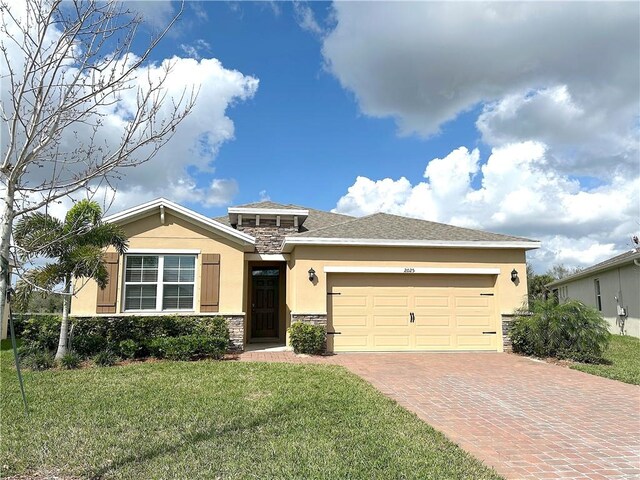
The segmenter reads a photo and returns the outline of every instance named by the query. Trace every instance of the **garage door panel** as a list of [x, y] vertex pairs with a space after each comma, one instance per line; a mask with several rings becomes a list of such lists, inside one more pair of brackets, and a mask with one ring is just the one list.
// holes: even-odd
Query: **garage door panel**
[[408, 307], [408, 303], [409, 299], [406, 295], [373, 295], [373, 307]]
[[453, 322], [452, 315], [443, 315], [439, 312], [419, 311], [421, 312], [415, 311], [415, 324], [417, 327], [426, 326], [435, 326], [450, 327]]
[[369, 343], [368, 335], [343, 335], [334, 335], [334, 349], [339, 350], [348, 351], [354, 349], [365, 349]]
[[[495, 300], [492, 295], [495, 282], [495, 276], [361, 274], [333, 274], [329, 276], [330, 291], [329, 304], [331, 327], [340, 334], [333, 337], [334, 351], [450, 350], [497, 350], [496, 334], [483, 335], [482, 331], [496, 331], [497, 317], [494, 310]], [[410, 322], [410, 312], [414, 313], [415, 322]]]
[[491, 317], [485, 315], [469, 316], [468, 315], [462, 316], [458, 315], [456, 318], [456, 323], [459, 330], [465, 327], [469, 327], [484, 326], [488, 327], [492, 325], [492, 321]]
[[340, 325], [346, 327], [366, 327], [368, 319], [367, 315], [340, 315], [335, 317], [334, 324]]
[[414, 304], [415, 308], [430, 307], [437, 307], [449, 309], [450, 307], [450, 299], [449, 295], [436, 294], [432, 296], [422, 295], [415, 295], [414, 298], [415, 299]]
[[408, 327], [409, 323], [408, 315], [373, 315], [372, 318], [374, 327]]
[[373, 339], [375, 347], [406, 347], [408, 348], [410, 344], [410, 340], [408, 335], [374, 335]]
[[456, 337], [456, 342], [458, 346], [468, 350], [473, 349], [495, 349], [495, 335], [464, 335], [458, 334]]
[[334, 305], [338, 307], [367, 307], [367, 300], [368, 296], [365, 294], [361, 295], [347, 294], [341, 294], [334, 299]]
[[459, 295], [455, 297], [455, 305], [456, 309], [463, 308], [488, 308], [492, 297], [482, 296], [478, 293], [474, 295], [469, 294]]
[[453, 347], [452, 336], [448, 334], [442, 335], [421, 335], [419, 334], [415, 336], [415, 344], [418, 349], [422, 349], [443, 350], [449, 349]]

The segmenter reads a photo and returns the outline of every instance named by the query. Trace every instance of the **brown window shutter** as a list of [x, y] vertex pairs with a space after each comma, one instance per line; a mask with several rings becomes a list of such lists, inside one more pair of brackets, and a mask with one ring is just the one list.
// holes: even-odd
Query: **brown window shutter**
[[98, 288], [97, 299], [97, 306], [96, 313], [103, 314], [116, 313], [117, 288], [118, 282], [119, 255], [116, 253], [105, 253], [103, 257], [109, 278], [108, 282], [105, 288]]
[[219, 294], [220, 272], [220, 254], [202, 254], [201, 289], [201, 297], [200, 312], [219, 312]]

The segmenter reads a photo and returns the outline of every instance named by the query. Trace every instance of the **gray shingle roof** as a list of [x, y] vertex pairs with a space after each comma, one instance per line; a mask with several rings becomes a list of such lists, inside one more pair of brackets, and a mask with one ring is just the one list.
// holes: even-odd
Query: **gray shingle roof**
[[580, 278], [606, 270], [622, 264], [630, 263], [635, 259], [640, 259], [640, 251], [632, 250], [619, 255], [618, 255], [586, 268], [576, 273], [550, 283], [546, 286], [554, 286], [566, 283], [574, 279]]
[[533, 241], [525, 238], [476, 230], [423, 220], [382, 213], [378, 213], [364, 217], [354, 218], [331, 226], [292, 235], [296, 237], [316, 238], [402, 240], [467, 241]]

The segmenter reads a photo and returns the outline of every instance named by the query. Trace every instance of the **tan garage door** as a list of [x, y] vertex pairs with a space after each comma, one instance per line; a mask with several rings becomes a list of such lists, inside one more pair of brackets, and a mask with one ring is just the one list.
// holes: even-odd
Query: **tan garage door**
[[329, 274], [328, 299], [329, 321], [328, 347], [334, 351], [467, 350], [485, 350], [496, 351], [498, 347], [497, 317], [494, 288], [496, 277], [492, 275], [356, 274]]

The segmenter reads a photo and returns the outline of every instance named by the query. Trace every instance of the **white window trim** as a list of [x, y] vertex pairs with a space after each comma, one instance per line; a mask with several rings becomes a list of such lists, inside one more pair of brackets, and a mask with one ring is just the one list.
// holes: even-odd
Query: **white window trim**
[[166, 249], [144, 248], [134, 248], [126, 250], [126, 255], [144, 254], [167, 255], [197, 255], [201, 253], [201, 249]]
[[[124, 256], [124, 263], [122, 282], [122, 305], [121, 309], [122, 313], [127, 313], [131, 314], [140, 313], [164, 313], [195, 312], [196, 290], [196, 286], [198, 263], [197, 254], [193, 251], [184, 250], [150, 249], [135, 249], [133, 250], [128, 250]], [[162, 309], [164, 286], [164, 259], [165, 255], [189, 255], [195, 257], [194, 278], [193, 282], [186, 282], [183, 284], [193, 285], [193, 302], [191, 308], [179, 309]], [[141, 256], [145, 255], [158, 257], [158, 277], [155, 283], [156, 286], [156, 309], [126, 309], [126, 292], [127, 284], [138, 285], [150, 285], [155, 284], [152, 282], [126, 282], [127, 259], [129, 255], [134, 256]]]

